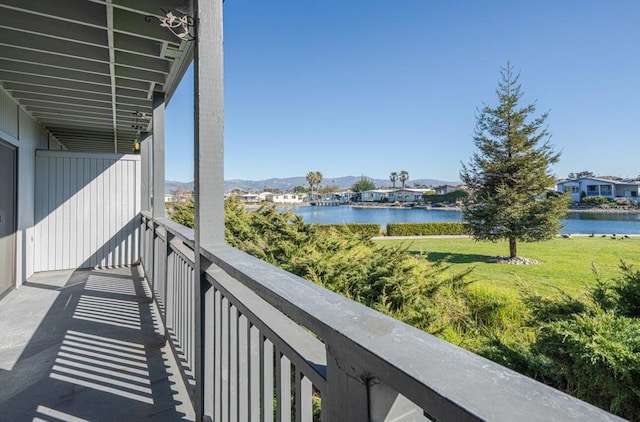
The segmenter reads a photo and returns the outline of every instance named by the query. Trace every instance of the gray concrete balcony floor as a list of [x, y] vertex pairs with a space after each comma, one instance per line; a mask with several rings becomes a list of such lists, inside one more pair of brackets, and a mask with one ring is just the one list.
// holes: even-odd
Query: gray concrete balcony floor
[[35, 274], [25, 285], [0, 300], [0, 420], [15, 421], [161, 421], [194, 420], [194, 413], [169, 344], [163, 341], [163, 327], [146, 283], [138, 272], [138, 267], [48, 272]]

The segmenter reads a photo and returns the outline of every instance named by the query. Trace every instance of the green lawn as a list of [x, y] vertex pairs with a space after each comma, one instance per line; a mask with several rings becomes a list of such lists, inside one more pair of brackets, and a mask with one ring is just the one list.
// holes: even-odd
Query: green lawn
[[379, 245], [396, 245], [400, 243], [408, 247], [411, 251], [422, 252], [429, 261], [444, 261], [451, 266], [451, 272], [474, 266], [470, 278], [480, 284], [487, 284], [513, 291], [514, 282], [519, 279], [530, 285], [538, 292], [545, 295], [554, 292], [556, 287], [572, 294], [578, 294], [585, 290], [585, 286], [594, 284], [595, 277], [592, 271], [592, 263], [596, 264], [607, 279], [618, 274], [617, 269], [621, 259], [636, 266], [640, 266], [640, 236], [621, 240], [598, 237], [575, 237], [571, 238], [557, 238], [545, 243], [518, 243], [518, 255], [540, 261], [539, 265], [513, 265], [486, 262], [488, 257], [500, 255], [508, 255], [509, 248], [507, 243], [477, 242], [469, 238], [432, 238], [405, 240], [378, 240]]

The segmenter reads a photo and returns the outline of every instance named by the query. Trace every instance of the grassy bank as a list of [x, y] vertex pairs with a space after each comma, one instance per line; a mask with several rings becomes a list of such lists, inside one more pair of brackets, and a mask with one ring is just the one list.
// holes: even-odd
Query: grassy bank
[[479, 285], [489, 285], [508, 290], [513, 290], [514, 282], [519, 279], [530, 285], [539, 293], [545, 295], [555, 292], [555, 288], [560, 288], [571, 294], [578, 294], [594, 283], [595, 279], [592, 270], [592, 263], [596, 264], [605, 275], [614, 273], [621, 259], [636, 265], [640, 264], [640, 236], [621, 240], [598, 237], [574, 237], [572, 238], [558, 238], [547, 242], [535, 243], [519, 243], [517, 255], [541, 261], [538, 265], [519, 266], [487, 262], [489, 257], [508, 254], [508, 244], [504, 242], [495, 243], [477, 242], [469, 238], [436, 238], [405, 240], [377, 240], [378, 245], [405, 245], [411, 251], [424, 254], [429, 261], [443, 261], [450, 265], [452, 271], [459, 271], [470, 266], [476, 267], [469, 277]]

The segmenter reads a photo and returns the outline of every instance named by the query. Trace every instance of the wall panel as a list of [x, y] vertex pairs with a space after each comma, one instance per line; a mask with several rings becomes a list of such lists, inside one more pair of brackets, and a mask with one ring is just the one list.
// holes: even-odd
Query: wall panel
[[19, 109], [17, 103], [4, 91], [0, 89], [0, 131], [3, 132], [13, 138], [18, 138], [19, 122], [18, 117]]
[[35, 271], [44, 271], [65, 269], [120, 266], [134, 264], [138, 259], [137, 233], [139, 225], [140, 198], [135, 194], [139, 192], [140, 157], [136, 155], [81, 153], [62, 151], [36, 151], [36, 171], [38, 175], [36, 182], [36, 248]]
[[24, 111], [19, 109], [19, 140], [18, 144], [19, 158], [18, 167], [19, 171], [18, 180], [18, 207], [19, 211], [17, 245], [18, 256], [17, 263], [18, 267], [17, 276], [18, 285], [27, 280], [34, 271], [34, 263], [35, 211], [35, 199], [36, 195], [35, 186], [36, 171], [35, 166], [35, 150], [47, 147], [47, 132]]

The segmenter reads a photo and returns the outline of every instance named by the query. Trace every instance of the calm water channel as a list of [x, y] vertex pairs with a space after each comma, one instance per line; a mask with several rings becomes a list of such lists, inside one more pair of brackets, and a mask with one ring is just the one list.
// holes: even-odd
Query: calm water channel
[[[457, 222], [462, 221], [462, 215], [460, 211], [442, 210], [433, 210], [402, 208], [356, 208], [348, 206], [333, 206], [325, 207], [301, 206], [292, 210], [297, 214], [303, 217], [304, 221], [311, 224], [346, 223], [376, 223], [384, 226], [389, 223], [404, 222]], [[570, 212], [567, 219], [563, 221], [564, 227], [561, 232], [567, 234], [587, 233], [604, 234], [640, 234], [640, 213], [602, 213]]]

